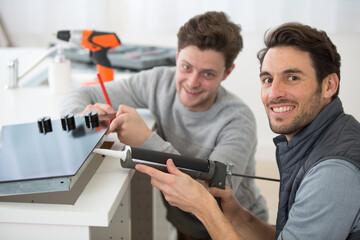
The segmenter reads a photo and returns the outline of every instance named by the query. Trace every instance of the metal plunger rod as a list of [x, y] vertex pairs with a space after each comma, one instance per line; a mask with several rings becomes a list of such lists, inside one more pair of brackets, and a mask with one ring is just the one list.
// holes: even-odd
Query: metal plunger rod
[[280, 182], [280, 180], [278, 179], [263, 177], [256, 176], [243, 174], [232, 173], [231, 175], [233, 176], [240, 177], [251, 178], [270, 181]]

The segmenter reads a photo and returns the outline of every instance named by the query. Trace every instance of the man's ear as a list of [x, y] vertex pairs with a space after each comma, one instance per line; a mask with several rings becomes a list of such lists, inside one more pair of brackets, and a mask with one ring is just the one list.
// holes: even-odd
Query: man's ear
[[222, 81], [226, 79], [231, 72], [232, 72], [235, 67], [235, 65], [234, 63], [231, 67], [226, 70], [225, 71], [224, 77], [223, 77]]
[[335, 73], [331, 73], [333, 74], [330, 74], [324, 79], [322, 84], [323, 90], [323, 94], [324, 98], [328, 98], [328, 99], [332, 98], [332, 97], [336, 92], [339, 86], [339, 79], [337, 74]]

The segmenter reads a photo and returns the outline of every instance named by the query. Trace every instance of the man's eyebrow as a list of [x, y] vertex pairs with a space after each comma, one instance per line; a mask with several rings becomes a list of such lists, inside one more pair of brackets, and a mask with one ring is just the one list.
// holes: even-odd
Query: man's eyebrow
[[[298, 69], [294, 68], [292, 69], [287, 69], [282, 72], [282, 74], [296, 73], [300, 74], [304, 74], [304, 72]], [[272, 75], [269, 72], [265, 71], [261, 72], [260, 71], [259, 77], [261, 77], [265, 75]]]
[[183, 59], [180, 61], [190, 66], [192, 66], [187, 60]]
[[284, 74], [295, 73], [304, 74], [304, 72], [296, 68], [292, 69], [288, 69], [282, 72]]
[[266, 71], [262, 71], [264, 72], [260, 72], [259, 77], [261, 77], [265, 75], [270, 75], [270, 73]]

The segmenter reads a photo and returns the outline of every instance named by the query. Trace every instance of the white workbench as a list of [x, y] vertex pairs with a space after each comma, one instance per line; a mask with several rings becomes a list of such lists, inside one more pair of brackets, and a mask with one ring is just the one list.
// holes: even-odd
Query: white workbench
[[[130, 203], [129, 186], [132, 175], [132, 171], [122, 169], [119, 163], [119, 159], [115, 159], [106, 157], [81, 194], [74, 205], [66, 204], [29, 203], [7, 202], [0, 202], [0, 239], [62, 239], [99, 239], [95, 236], [101, 236], [101, 239], [109, 239], [109, 237], [116, 239], [130, 239]], [[103, 228], [93, 228], [95, 227], [105, 227]]]
[[[70, 239], [130, 239], [130, 215], [130, 199], [129, 186], [134, 170], [122, 169], [119, 160], [106, 156], [74, 204], [61, 204], [28, 202], [0, 202], [0, 239]], [[53, 118], [59, 118], [57, 110], [61, 95], [53, 95], [47, 84], [37, 87], [28, 87], [4, 90], [6, 65], [4, 65], [8, 59], [19, 54], [19, 50], [0, 49], [0, 126], [10, 124], [33, 122], [42, 116], [49, 116]], [[148, 112], [142, 112], [151, 127], [154, 122]], [[45, 193], [42, 197], [47, 198]]]

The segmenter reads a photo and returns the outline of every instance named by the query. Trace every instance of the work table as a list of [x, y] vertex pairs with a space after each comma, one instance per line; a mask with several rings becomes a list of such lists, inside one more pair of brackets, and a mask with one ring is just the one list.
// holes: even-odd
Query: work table
[[[111, 238], [122, 239], [130, 239], [131, 220], [130, 199], [130, 183], [135, 170], [122, 169], [118, 159], [93, 154], [93, 162], [98, 162], [88, 171], [94, 171], [81, 183], [83, 188], [76, 189], [78, 195], [73, 202], [67, 203], [68, 193], [47, 193], [5, 197], [0, 198], [0, 239], [78, 239], [107, 239]], [[1, 114], [0, 127], [5, 125], [36, 122], [39, 117], [48, 116], [54, 119], [59, 119], [58, 106], [63, 94], [52, 94], [47, 83], [38, 86], [22, 87], [11, 89], [3, 89], [7, 80], [6, 61], [12, 57], [17, 56], [28, 49], [0, 49], [0, 110]], [[144, 117], [149, 127], [154, 126], [154, 121], [149, 111], [143, 111], [139, 113]], [[110, 134], [105, 140], [114, 142], [118, 141], [115, 134]], [[115, 147], [120, 146], [114, 143]]]

